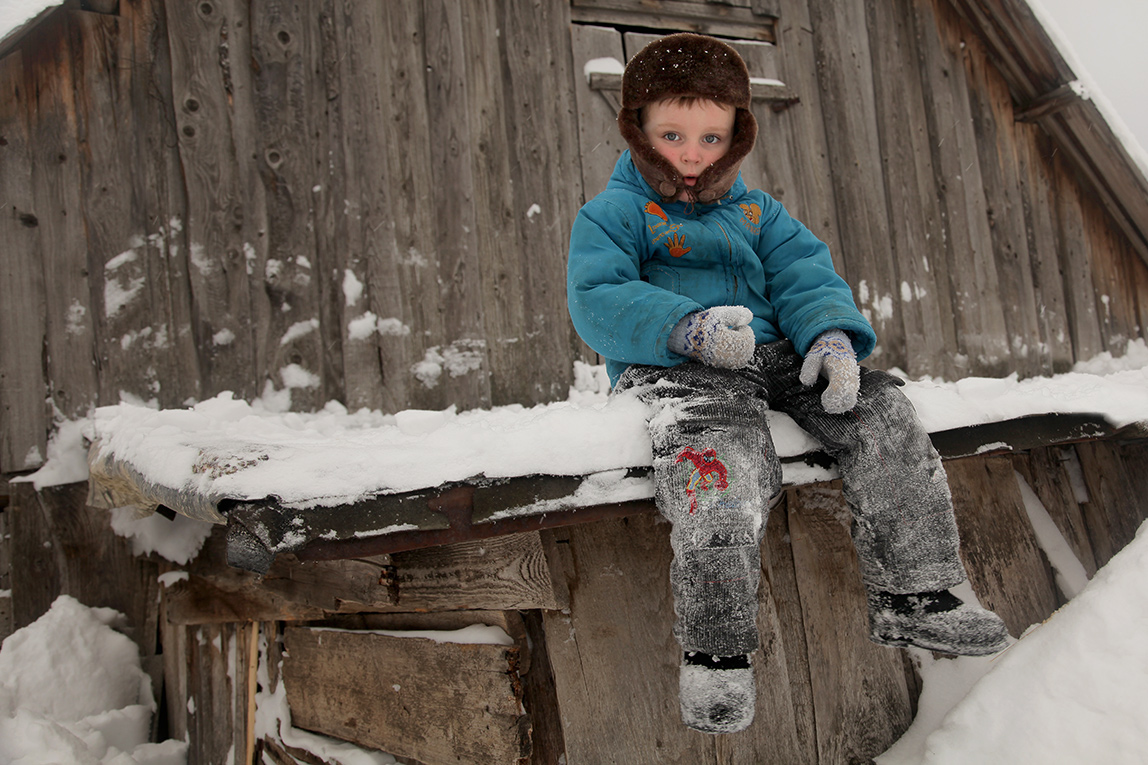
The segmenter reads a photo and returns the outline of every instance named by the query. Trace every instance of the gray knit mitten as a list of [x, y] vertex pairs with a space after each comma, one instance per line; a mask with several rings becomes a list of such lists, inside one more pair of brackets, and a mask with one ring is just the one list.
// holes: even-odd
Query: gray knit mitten
[[832, 414], [839, 414], [851, 410], [856, 404], [860, 380], [860, 372], [851, 342], [847, 334], [840, 330], [830, 330], [820, 334], [806, 354], [799, 378], [803, 385], [812, 386], [820, 375], [828, 379], [828, 385], [821, 398], [825, 412]]
[[754, 316], [750, 310], [742, 306], [717, 306], [689, 314], [682, 318], [671, 332], [667, 347], [673, 352], [690, 357], [710, 366], [728, 369], [736, 369], [745, 366], [753, 356], [755, 345], [754, 333], [748, 325]]

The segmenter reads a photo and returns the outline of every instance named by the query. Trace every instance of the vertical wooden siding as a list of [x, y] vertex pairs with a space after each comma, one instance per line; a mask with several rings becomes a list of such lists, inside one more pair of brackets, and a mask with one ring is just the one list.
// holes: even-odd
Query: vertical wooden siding
[[[572, 360], [582, 352], [563, 309], [567, 229], [580, 203], [600, 190], [620, 149], [607, 100], [588, 88], [582, 68], [590, 58], [633, 54], [617, 29], [572, 24], [566, 3], [497, 0], [460, 4], [438, 0], [384, 5], [315, 0], [291, 5], [265, 0], [122, 0], [117, 17], [62, 10], [43, 22], [2, 61], [5, 207], [0, 470], [10, 473], [39, 465], [51, 416], [75, 417], [127, 395], [173, 407], [229, 389], [242, 398], [289, 390], [293, 409], [310, 409], [336, 398], [351, 408], [473, 407], [564, 398]], [[1015, 122], [1009, 92], [984, 46], [945, 0], [779, 0], [776, 45], [740, 44], [754, 75], [784, 79], [802, 100], [783, 112], [758, 104], [762, 140], [743, 168], [747, 182], [767, 188], [826, 241], [881, 338], [871, 365], [942, 376], [1052, 373], [1143, 336], [1148, 302], [1148, 268], [1059, 149], [1038, 126]]]

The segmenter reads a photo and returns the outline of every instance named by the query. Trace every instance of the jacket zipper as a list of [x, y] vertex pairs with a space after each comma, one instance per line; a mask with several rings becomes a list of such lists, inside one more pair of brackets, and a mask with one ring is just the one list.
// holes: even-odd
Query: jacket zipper
[[728, 259], [728, 267], [731, 273], [733, 281], [733, 294], [730, 303], [732, 305], [738, 305], [737, 300], [737, 294], [739, 285], [739, 281], [734, 269], [733, 258], [732, 244], [728, 235], [724, 228], [720, 222], [715, 223], [724, 236], [727, 243], [727, 249], [729, 254]]

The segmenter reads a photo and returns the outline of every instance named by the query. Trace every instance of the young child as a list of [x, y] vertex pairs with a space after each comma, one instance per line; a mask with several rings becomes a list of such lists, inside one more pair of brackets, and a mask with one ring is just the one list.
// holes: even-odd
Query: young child
[[1006, 646], [1007, 629], [995, 614], [962, 602], [948, 590], [965, 580], [949, 489], [939, 457], [895, 377], [857, 365], [876, 345], [874, 331], [855, 306], [849, 286], [835, 273], [827, 247], [763, 191], [746, 189], [738, 168], [756, 141], [748, 72], [737, 52], [718, 40], [694, 34], [675, 34], [653, 41], [625, 67], [618, 126], [630, 149], [620, 157], [606, 190], [582, 207], [572, 228], [568, 270], [568, 306], [574, 325], [586, 343], [604, 357], [615, 391], [632, 390], [649, 405], [657, 506], [672, 525], [675, 636], [683, 650], [679, 687], [682, 719], [690, 727], [715, 734], [742, 730], [753, 721], [755, 694], [750, 656], [758, 647], [756, 616], [761, 544], [770, 501], [781, 489], [782, 472], [767, 426], [766, 410], [783, 411], [822, 443], [839, 463], [844, 495], [853, 513], [852, 533], [867, 593], [872, 641], [972, 656], [993, 653]]

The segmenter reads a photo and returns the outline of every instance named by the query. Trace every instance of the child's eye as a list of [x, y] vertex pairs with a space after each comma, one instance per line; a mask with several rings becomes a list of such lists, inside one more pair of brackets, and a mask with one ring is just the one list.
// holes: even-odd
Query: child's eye
[[714, 134], [711, 134], [704, 136], [703, 141], [708, 144], [715, 144], [720, 143], [722, 139], [720, 136]]
[[663, 139], [667, 141], [675, 141], [679, 140], [679, 135], [674, 132], [668, 132], [663, 135]]

